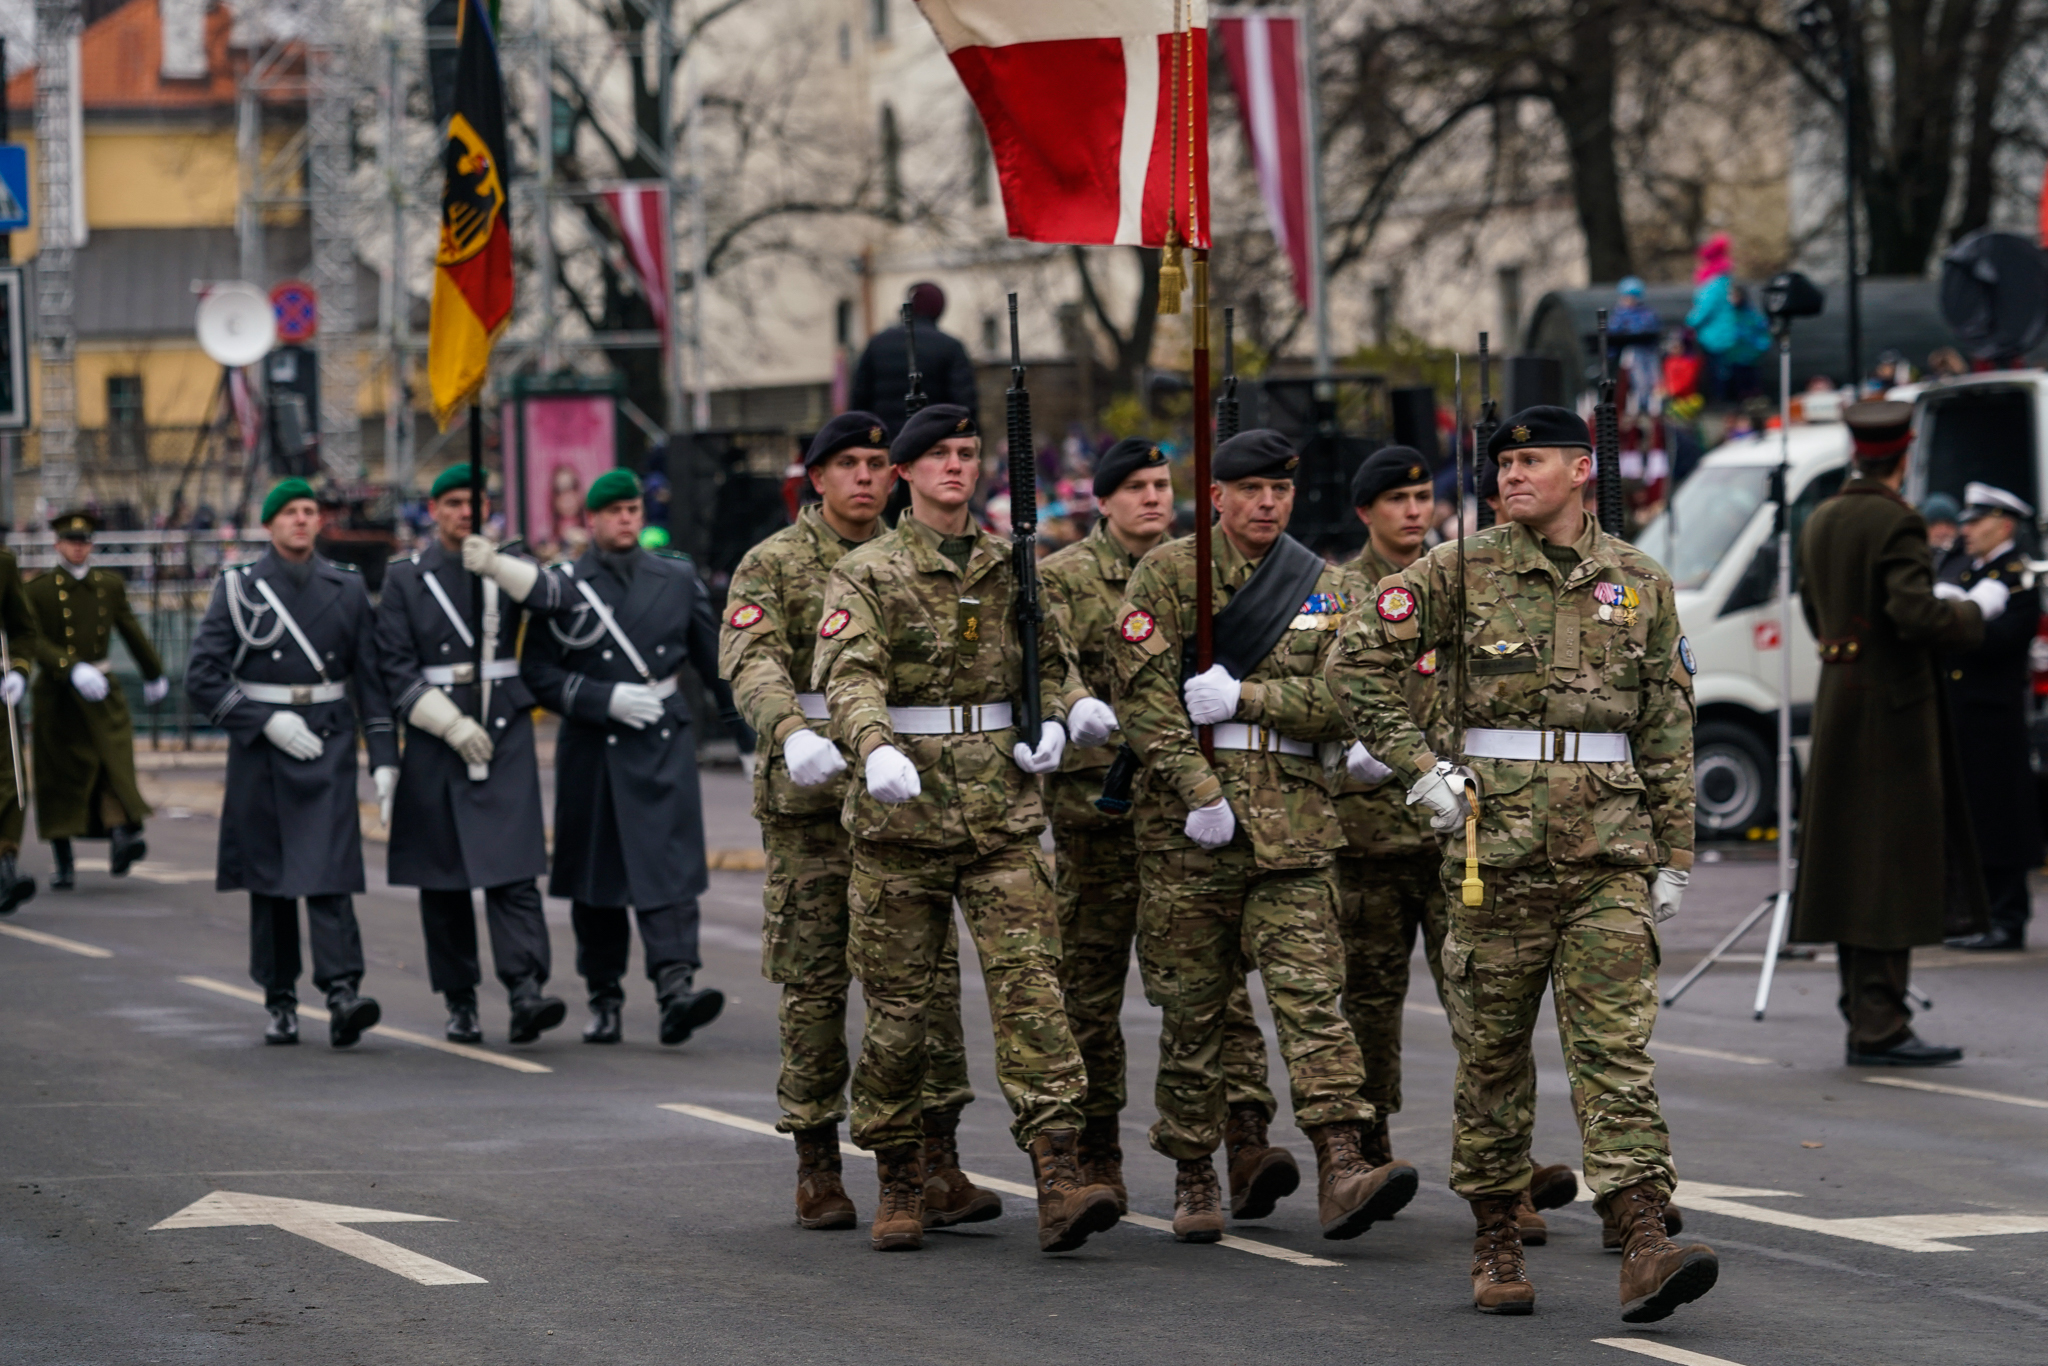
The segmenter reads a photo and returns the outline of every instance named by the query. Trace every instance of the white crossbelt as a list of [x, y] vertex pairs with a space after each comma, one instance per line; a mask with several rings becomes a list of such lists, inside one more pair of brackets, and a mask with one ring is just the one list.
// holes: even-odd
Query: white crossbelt
[[797, 699], [802, 715], [808, 720], [830, 720], [830, 712], [825, 696], [821, 693], [798, 693]]
[[1210, 727], [1214, 748], [1244, 751], [1265, 751], [1304, 757], [1314, 756], [1318, 750], [1316, 744], [1291, 738], [1265, 727], [1235, 722], [1225, 722]]
[[1469, 757], [1536, 762], [1632, 763], [1632, 751], [1628, 735], [1621, 733], [1585, 733], [1556, 730], [1509, 730], [1474, 728], [1466, 732], [1464, 754]]
[[256, 683], [235, 678], [232, 683], [250, 700], [261, 704], [285, 706], [303, 706], [340, 701], [348, 695], [346, 682], [327, 682], [315, 685], [283, 685]]
[[679, 675], [673, 675], [653, 681], [645, 685], [656, 699], [665, 699], [676, 694], [679, 686]]
[[[476, 681], [476, 668], [474, 664], [465, 663], [451, 666], [427, 666], [422, 669], [422, 676], [429, 685], [441, 687], [471, 684]], [[496, 682], [518, 677], [520, 670], [519, 661], [515, 659], [491, 661], [483, 667], [483, 677]]]
[[932, 735], [963, 734], [1003, 730], [1013, 727], [1013, 709], [1009, 702], [948, 706], [920, 706], [888, 707], [887, 712], [893, 729], [899, 734]]

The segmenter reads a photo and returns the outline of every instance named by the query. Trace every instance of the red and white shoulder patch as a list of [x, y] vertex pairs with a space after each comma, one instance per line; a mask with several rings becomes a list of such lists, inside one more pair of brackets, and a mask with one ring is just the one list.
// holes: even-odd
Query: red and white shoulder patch
[[765, 610], [758, 604], [749, 603], [738, 607], [729, 616], [728, 625], [736, 629], [744, 630], [761, 622], [766, 615]]
[[1126, 642], [1134, 645], [1143, 643], [1151, 638], [1156, 630], [1155, 620], [1150, 614], [1142, 610], [1134, 609], [1125, 615], [1119, 626], [1120, 634]]
[[1421, 655], [1414, 667], [1416, 672], [1424, 676], [1433, 676], [1439, 669], [1439, 658], [1438, 651], [1433, 648]]
[[1417, 603], [1411, 590], [1402, 586], [1393, 586], [1382, 590], [1376, 598], [1375, 607], [1378, 614], [1385, 621], [1395, 623], [1406, 621], [1415, 614]]
[[821, 624], [819, 633], [822, 638], [828, 639], [835, 638], [845, 630], [852, 620], [851, 614], [847, 609], [841, 608], [835, 610], [827, 615]]

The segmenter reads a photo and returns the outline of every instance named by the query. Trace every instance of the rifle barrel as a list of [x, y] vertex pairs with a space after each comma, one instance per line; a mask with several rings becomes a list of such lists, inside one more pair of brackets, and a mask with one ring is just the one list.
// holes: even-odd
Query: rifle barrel
[[1039, 627], [1042, 620], [1036, 550], [1037, 524], [1036, 460], [1030, 406], [1019, 336], [1017, 294], [1008, 295], [1011, 350], [1011, 385], [1005, 394], [1010, 484], [1013, 574], [1015, 579], [1015, 622], [1021, 655], [1020, 670], [1023, 696], [1018, 701], [1020, 739], [1035, 750], [1042, 734], [1040, 687]]

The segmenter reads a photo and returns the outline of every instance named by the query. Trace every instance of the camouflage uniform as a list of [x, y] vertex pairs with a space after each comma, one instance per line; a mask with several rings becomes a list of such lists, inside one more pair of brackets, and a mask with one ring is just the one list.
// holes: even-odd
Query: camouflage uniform
[[[761, 825], [768, 866], [764, 895], [762, 976], [782, 987], [778, 1013], [782, 1061], [777, 1086], [782, 1132], [799, 1132], [843, 1121], [850, 1068], [845, 1025], [849, 986], [847, 882], [852, 868], [849, 840], [839, 817], [847, 783], [843, 776], [812, 788], [798, 787], [790, 777], [782, 746], [795, 730], [811, 725], [823, 732], [824, 718], [805, 714], [823, 711], [821, 696], [800, 697], [793, 679], [809, 680], [826, 575], [855, 544], [837, 535], [814, 504], [803, 509], [796, 523], [751, 548], [733, 573], [720, 643], [720, 674], [731, 683], [737, 707], [764, 742], [754, 781], [754, 815]], [[928, 1061], [922, 1106], [932, 1113], [956, 1112], [971, 1100], [961, 1020], [957, 931], [950, 926], [939, 960], [926, 1042]]]
[[[1060, 769], [1043, 780], [1055, 844], [1055, 888], [1063, 951], [1060, 973], [1070, 1025], [1088, 1071], [1088, 1092], [1082, 1110], [1089, 1117], [1118, 1115], [1127, 1103], [1127, 1054], [1120, 1018], [1138, 915], [1139, 886], [1133, 872], [1136, 843], [1130, 816], [1105, 813], [1095, 806], [1118, 741], [1116, 737], [1102, 747], [1068, 746]], [[1047, 624], [1062, 648], [1068, 670], [1067, 707], [1089, 696], [1108, 700], [1115, 685], [1109, 655], [1118, 606], [1135, 561], [1100, 518], [1087, 537], [1045, 559], [1041, 568]], [[1277, 1106], [1268, 1084], [1265, 1044], [1242, 981], [1228, 998], [1221, 1057], [1229, 1105], [1256, 1104], [1270, 1121]]]
[[[1446, 931], [1445, 904], [1439, 874], [1443, 855], [1426, 807], [1406, 805], [1404, 787], [1389, 777], [1370, 787], [1346, 777], [1336, 802], [1345, 842], [1337, 864], [1340, 895], [1338, 925], [1345, 949], [1344, 1011], [1357, 1039], [1365, 1065], [1365, 1095], [1382, 1119], [1402, 1109], [1401, 1047], [1411, 959], [1418, 930], [1440, 1001], [1444, 998], [1440, 954]], [[1399, 571], [1368, 543], [1361, 556], [1342, 570], [1343, 594], [1353, 604], [1369, 599], [1380, 580]], [[1426, 716], [1437, 693], [1437, 658], [1425, 657], [1404, 676], [1404, 692], [1412, 716]]]
[[[1164, 1011], [1152, 1146], [1179, 1161], [1213, 1153], [1222, 1135], [1227, 1107], [1220, 1061], [1226, 1001], [1251, 964], [1262, 973], [1289, 1072], [1295, 1120], [1302, 1128], [1370, 1119], [1358, 1047], [1341, 1012], [1335, 856], [1342, 843], [1328, 772], [1319, 757], [1223, 748], [1204, 758], [1182, 699], [1182, 646], [1195, 628], [1194, 542], [1190, 536], [1161, 545], [1141, 562], [1129, 580], [1112, 651], [1119, 688], [1116, 705], [1125, 736], [1148, 764], [1134, 811], [1140, 855], [1139, 959], [1148, 999]], [[1310, 743], [1335, 740], [1343, 728], [1319, 673], [1338, 615], [1304, 611], [1261, 664], [1244, 679], [1237, 720]], [[1187, 813], [1227, 796], [1239, 827], [1230, 845], [1205, 852], [1183, 833]], [[1220, 533], [1213, 542], [1214, 605], [1220, 613], [1256, 568]], [[1317, 592], [1336, 595], [1341, 587], [1334, 569], [1322, 573]]]
[[1466, 622], [1455, 620], [1459, 553], [1448, 543], [1381, 585], [1347, 620], [1327, 671], [1332, 690], [1358, 737], [1409, 787], [1443, 755], [1458, 755], [1456, 698], [1446, 695], [1425, 736], [1410, 716], [1403, 684], [1419, 658], [1436, 649], [1446, 670], [1466, 651], [1465, 727], [1520, 731], [1626, 733], [1633, 762], [1544, 762], [1460, 756], [1478, 775], [1484, 905], [1461, 904], [1463, 839], [1452, 841], [1441, 869], [1450, 907], [1443, 968], [1458, 1056], [1452, 1186], [1467, 1199], [1516, 1193], [1527, 1186], [1536, 1083], [1531, 1036], [1546, 982], [1553, 983], [1589, 1183], [1598, 1197], [1647, 1181], [1668, 1192], [1675, 1178], [1647, 1046], [1656, 1011], [1657, 940], [1649, 906], [1649, 880], [1660, 866], [1686, 870], [1692, 863], [1692, 704], [1690, 672], [1668, 577], [1654, 561], [1600, 531], [1590, 515], [1574, 548], [1548, 547], [1519, 523], [1494, 527], [1467, 541]]
[[[852, 1137], [865, 1150], [886, 1150], [919, 1141], [927, 1014], [956, 896], [973, 934], [992, 1007], [998, 1078], [1015, 1117], [1013, 1133], [1022, 1148], [1046, 1130], [1079, 1129], [1085, 1078], [1058, 984], [1060, 941], [1049, 876], [1037, 840], [1046, 822], [1037, 782], [1013, 761], [1014, 727], [948, 735], [897, 733], [889, 707], [952, 707], [958, 711], [1017, 697], [1022, 675], [1012, 619], [1013, 582], [1008, 544], [973, 526], [963, 539], [965, 570], [945, 555], [946, 538], [906, 513], [894, 529], [838, 561], [827, 580], [812, 678], [829, 700], [834, 738], [853, 753], [843, 815], [852, 839], [849, 954], [868, 1005], [865, 1035], [853, 1078]], [[868, 793], [864, 768], [866, 757], [885, 743], [899, 749], [918, 769], [922, 793], [908, 802], [886, 805]], [[1041, 704], [1046, 720], [1065, 720], [1058, 694], [1064, 671], [1052, 633], [1041, 636]]]

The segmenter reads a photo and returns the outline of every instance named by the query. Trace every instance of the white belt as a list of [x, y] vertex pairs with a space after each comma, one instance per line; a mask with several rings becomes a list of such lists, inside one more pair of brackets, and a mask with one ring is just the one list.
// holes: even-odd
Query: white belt
[[677, 694], [679, 675], [671, 675], [645, 685], [657, 699], [665, 699]]
[[1557, 730], [1505, 730], [1476, 728], [1466, 731], [1464, 754], [1469, 757], [1538, 762], [1631, 763], [1632, 754], [1629, 736], [1621, 733], [1583, 733]]
[[347, 697], [347, 685], [343, 681], [301, 686], [278, 685], [249, 682], [237, 678], [233, 680], [235, 686], [250, 700], [267, 705], [302, 706], [339, 701]]
[[1266, 751], [1311, 758], [1317, 751], [1316, 744], [1291, 738], [1265, 727], [1225, 721], [1210, 728], [1214, 748], [1244, 751]]
[[[476, 681], [476, 666], [472, 662], [449, 666], [428, 666], [423, 668], [422, 675], [427, 684], [442, 687], [472, 684]], [[493, 681], [501, 681], [517, 677], [521, 668], [517, 659], [493, 660], [483, 667], [483, 678]]]
[[948, 706], [922, 706], [888, 707], [887, 712], [893, 729], [899, 734], [934, 735], [964, 734], [1008, 729], [1013, 726], [1013, 708], [1008, 702]]
[[808, 720], [830, 720], [830, 712], [825, 696], [821, 693], [798, 693], [797, 699], [802, 715]]

